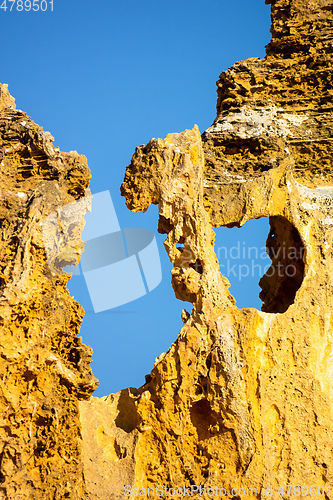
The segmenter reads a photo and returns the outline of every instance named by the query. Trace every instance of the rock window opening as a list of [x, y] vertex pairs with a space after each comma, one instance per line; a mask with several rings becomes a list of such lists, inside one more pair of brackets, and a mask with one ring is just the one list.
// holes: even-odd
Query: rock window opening
[[284, 313], [294, 301], [296, 294], [302, 283], [304, 275], [304, 247], [297, 229], [286, 219], [280, 215], [248, 221], [240, 229], [237, 224], [228, 224], [228, 227], [221, 227], [216, 229], [215, 250], [220, 266], [220, 271], [230, 282], [230, 292], [236, 300], [236, 305], [240, 308], [253, 307], [268, 313]]

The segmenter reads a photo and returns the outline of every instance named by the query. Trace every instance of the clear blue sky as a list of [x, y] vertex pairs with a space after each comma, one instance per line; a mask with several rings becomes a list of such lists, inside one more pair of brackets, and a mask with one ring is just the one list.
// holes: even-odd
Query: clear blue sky
[[[216, 82], [220, 73], [237, 61], [251, 57], [264, 57], [264, 47], [270, 40], [270, 6], [266, 6], [263, 0], [209, 0], [171, 0], [167, 2], [147, 0], [100, 1], [54, 0], [53, 11], [37, 12], [16, 11], [17, 4], [7, 3], [8, 10], [0, 9], [0, 25], [2, 38], [1, 65], [1, 83], [7, 83], [19, 109], [25, 110], [32, 119], [55, 137], [55, 144], [63, 151], [75, 150], [87, 156], [92, 175], [91, 193], [110, 190], [121, 227], [140, 227], [154, 230], [159, 247], [163, 273], [162, 282], [154, 291], [133, 302], [105, 312], [93, 314], [83, 278], [71, 278], [70, 291], [88, 309], [81, 331], [84, 342], [92, 346], [94, 351], [92, 368], [101, 385], [94, 395], [102, 396], [129, 386], [138, 387], [144, 383], [144, 375], [150, 372], [156, 356], [165, 351], [176, 338], [182, 325], [180, 317], [182, 307], [191, 310], [191, 305], [175, 300], [170, 282], [170, 263], [163, 246], [164, 237], [157, 233], [157, 207], [152, 207], [144, 214], [133, 214], [127, 209], [119, 191], [127, 165], [137, 145], [145, 144], [153, 137], [163, 137], [170, 132], [180, 132], [198, 123], [201, 133], [214, 121], [216, 110]], [[218, 229], [217, 246], [255, 245], [260, 248], [266, 244], [267, 221], [248, 222], [241, 230]], [[229, 277], [239, 307], [252, 306], [260, 308], [258, 276], [251, 280]], [[262, 261], [263, 267], [271, 261], [267, 260]]]

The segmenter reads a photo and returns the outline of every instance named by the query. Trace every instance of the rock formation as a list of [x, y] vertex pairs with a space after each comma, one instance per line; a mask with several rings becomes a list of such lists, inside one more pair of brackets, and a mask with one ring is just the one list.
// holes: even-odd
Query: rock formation
[[[39, 223], [60, 207], [84, 197], [90, 176], [83, 156], [61, 153], [52, 147], [52, 139], [21, 112], [16, 111], [4, 85], [0, 94], [2, 138], [1, 311], [2, 330], [1, 353], [1, 486], [4, 498], [44, 499], [63, 498], [98, 500], [132, 498], [169, 498], [183, 496], [219, 498], [226, 495], [241, 498], [251, 496], [279, 498], [312, 495], [329, 497], [333, 486], [332, 421], [333, 383], [332, 328], [333, 282], [332, 275], [333, 215], [332, 148], [333, 107], [332, 66], [333, 42], [333, 9], [331, 0], [271, 0], [272, 39], [265, 58], [239, 62], [221, 74], [218, 83], [217, 116], [212, 126], [201, 135], [197, 127], [136, 148], [121, 188], [131, 211], [146, 211], [150, 204], [159, 204], [158, 230], [166, 235], [165, 247], [173, 264], [172, 285], [177, 298], [188, 303], [192, 313], [183, 312], [184, 325], [175, 344], [157, 358], [145, 384], [138, 389], [130, 388], [104, 398], [89, 397], [96, 385], [88, 365], [90, 352], [77, 335], [83, 312], [66, 291], [67, 278], [59, 266], [76, 259], [81, 222], [79, 214], [73, 241], [67, 242], [62, 261], [48, 266]], [[269, 216], [271, 228], [266, 246], [273, 263], [261, 280], [263, 310], [237, 308], [214, 252], [214, 228], [240, 226], [248, 220]], [[54, 229], [55, 238], [61, 247], [61, 235]]]
[[0, 86], [0, 194], [1, 198], [0, 235], [0, 285], [1, 289], [0, 314], [0, 499], [16, 500], [87, 499], [81, 455], [81, 440], [78, 401], [89, 397], [98, 384], [89, 367], [91, 349], [83, 345], [78, 334], [84, 312], [81, 306], [69, 295], [66, 285], [70, 276], [62, 271], [62, 265], [75, 263], [83, 245], [80, 236], [84, 223], [82, 216], [73, 210], [71, 240], [67, 241], [60, 226], [52, 226], [49, 233], [58, 246], [58, 255], [63, 255], [63, 262], [49, 262], [46, 256], [42, 223], [49, 215], [87, 195], [90, 176], [85, 157], [74, 152], [62, 153], [52, 145], [53, 137], [38, 126], [22, 111], [15, 109], [14, 99], [9, 95], [6, 84]]
[[[177, 298], [194, 304], [191, 314], [184, 314], [184, 325], [176, 342], [156, 360], [148, 382], [136, 393], [129, 394], [135, 402], [140, 424], [130, 433], [137, 436], [133, 459], [135, 470], [130, 489], [163, 486], [177, 488], [194, 485], [213, 490], [220, 487], [240, 498], [244, 489], [256, 488], [258, 496], [272, 486], [273, 498], [282, 498], [282, 485], [324, 486], [327, 496], [333, 479], [332, 430], [332, 290], [333, 199], [332, 156], [333, 125], [332, 102], [333, 7], [331, 0], [274, 0], [272, 4], [272, 37], [264, 61], [256, 58], [240, 62], [221, 74], [218, 83], [217, 116], [212, 126], [201, 135], [198, 128], [151, 141], [148, 145], [137, 147], [127, 171], [121, 190], [131, 211], [145, 211], [152, 202], [159, 206], [159, 231], [167, 234], [165, 247], [173, 264], [172, 283]], [[242, 226], [247, 220], [269, 216], [271, 228], [266, 244], [273, 263], [261, 281], [263, 309], [238, 309], [228, 291], [229, 283], [220, 273], [214, 250], [214, 228], [222, 226]], [[120, 457], [115, 468], [122, 469]]]

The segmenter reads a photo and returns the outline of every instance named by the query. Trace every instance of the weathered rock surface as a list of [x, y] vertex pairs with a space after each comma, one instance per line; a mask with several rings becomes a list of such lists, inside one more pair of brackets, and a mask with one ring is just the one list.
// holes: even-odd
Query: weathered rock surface
[[[75, 260], [82, 250], [80, 214], [75, 213], [75, 233], [68, 242], [51, 222], [48, 231], [57, 242], [57, 258], [48, 263], [41, 223], [61, 207], [85, 196], [90, 177], [85, 158], [74, 153], [61, 153], [52, 147], [52, 138], [16, 108], [4, 85], [0, 88], [1, 174], [1, 285], [0, 470], [0, 498], [117, 500], [155, 491], [155, 497], [170, 498], [161, 488], [200, 487], [217, 499], [216, 487], [240, 497], [262, 495], [262, 488], [272, 488], [272, 499], [287, 498], [286, 484], [325, 488], [327, 498], [333, 485], [333, 417], [332, 309], [333, 187], [332, 170], [333, 110], [332, 63], [333, 45], [333, 7], [329, 0], [276, 0], [272, 2], [272, 39], [265, 58], [241, 61], [219, 76], [217, 116], [212, 126], [201, 135], [197, 127], [136, 148], [121, 188], [131, 211], [146, 211], [151, 203], [159, 205], [159, 231], [168, 235], [164, 245], [173, 264], [172, 283], [177, 298], [193, 305], [192, 313], [183, 312], [184, 325], [175, 344], [157, 358], [145, 385], [99, 399], [90, 396], [97, 383], [89, 368], [90, 351], [77, 336], [83, 311], [68, 294], [62, 266]], [[273, 264], [261, 281], [263, 310], [237, 308], [214, 252], [214, 228], [221, 226], [242, 226], [247, 220], [270, 216], [271, 229], [266, 244]], [[193, 498], [201, 496], [193, 488]]]
[[47, 259], [42, 224], [49, 215], [86, 195], [90, 177], [85, 157], [74, 152], [62, 153], [52, 146], [53, 137], [38, 126], [23, 112], [15, 109], [14, 99], [9, 95], [6, 85], [0, 85], [0, 241], [0, 499], [18, 500], [89, 499], [85, 487], [81, 454], [81, 437], [78, 405], [80, 399], [88, 399], [98, 384], [90, 370], [91, 349], [83, 345], [78, 334], [84, 312], [81, 306], [69, 295], [66, 285], [70, 275], [64, 273], [60, 265], [75, 263], [83, 245], [80, 236], [84, 224], [82, 216], [74, 211], [71, 240], [66, 239], [60, 226], [53, 226], [53, 239], [57, 243], [58, 255], [63, 254], [63, 262], [52, 262]]
[[[118, 435], [108, 424], [109, 443], [117, 442], [121, 453], [107, 455], [108, 446], [97, 441], [104, 426], [98, 427], [91, 450], [85, 458], [85, 470], [89, 470], [89, 455], [104, 448], [103, 466], [119, 479], [109, 487], [113, 498], [126, 498], [126, 491], [132, 495], [162, 486], [175, 489], [196, 485], [208, 489], [256, 488], [259, 495], [272, 485], [273, 498], [281, 498], [279, 487], [287, 485], [325, 486], [327, 495], [333, 480], [332, 366], [332, 306], [333, 182], [332, 178], [333, 102], [332, 72], [333, 10], [331, 0], [277, 0], [272, 3], [272, 37], [265, 59], [251, 59], [237, 63], [221, 75], [218, 84], [217, 116], [212, 126], [201, 135], [198, 128], [151, 141], [148, 145], [137, 148], [127, 169], [122, 192], [131, 211], [145, 211], [151, 203], [159, 205], [159, 231], [167, 234], [165, 247], [173, 264], [172, 283], [176, 297], [193, 305], [191, 314], [184, 313], [184, 326], [170, 350], [158, 358], [146, 384], [135, 393], [130, 393], [117, 404], [118, 416], [124, 412], [130, 397], [136, 409], [132, 422], [139, 421], [131, 431], [115, 421]], [[263, 310], [238, 309], [228, 291], [229, 283], [220, 273], [214, 249], [214, 228], [221, 226], [242, 226], [247, 220], [270, 216], [271, 230], [266, 244], [273, 264], [261, 281]], [[82, 419], [99, 403], [93, 401], [80, 403]], [[127, 432], [128, 450], [121, 430]], [[129, 475], [129, 455], [133, 464]], [[128, 488], [124, 490], [125, 472]]]

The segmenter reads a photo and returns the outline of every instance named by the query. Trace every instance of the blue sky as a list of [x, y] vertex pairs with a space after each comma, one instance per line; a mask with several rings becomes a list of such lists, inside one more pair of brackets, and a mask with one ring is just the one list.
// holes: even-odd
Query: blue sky
[[[166, 2], [147, 0], [102, 1], [54, 0], [52, 12], [49, 3], [46, 12], [18, 12], [14, 3], [12, 11], [0, 9], [0, 23], [2, 39], [1, 70], [1, 83], [7, 83], [19, 109], [25, 110], [32, 119], [55, 137], [55, 144], [63, 151], [75, 150], [87, 156], [92, 175], [91, 189], [93, 194], [109, 189], [121, 228], [140, 227], [154, 231], [162, 263], [162, 282], [157, 288], [140, 299], [94, 315], [83, 278], [73, 277], [69, 289], [87, 310], [81, 331], [84, 342], [92, 346], [94, 351], [92, 368], [101, 383], [94, 395], [102, 396], [129, 386], [138, 387], [144, 383], [144, 375], [150, 372], [156, 356], [165, 351], [176, 338], [182, 325], [180, 317], [182, 307], [191, 310], [191, 305], [175, 300], [170, 281], [171, 265], [163, 247], [164, 236], [157, 234], [157, 209], [154, 205], [144, 214], [133, 214], [127, 209], [119, 191], [127, 165], [136, 146], [147, 143], [152, 137], [163, 137], [170, 132], [180, 132], [197, 124], [202, 133], [213, 122], [216, 112], [216, 82], [220, 73], [237, 61], [251, 57], [263, 57], [270, 38], [270, 6], [266, 6], [263, 0], [213, 0], [206, 2], [195, 0], [173, 0]], [[264, 246], [268, 230], [267, 220], [249, 221], [242, 229], [217, 229], [217, 247], [255, 245], [260, 249]], [[239, 269], [236, 277], [230, 276], [231, 288], [240, 307], [251, 306], [260, 308], [259, 288], [255, 289], [259, 275], [253, 279], [239, 278]], [[263, 270], [270, 260], [260, 260]]]

